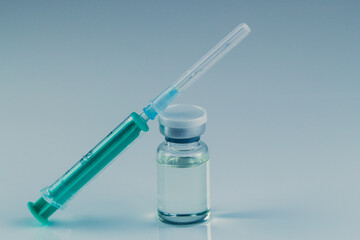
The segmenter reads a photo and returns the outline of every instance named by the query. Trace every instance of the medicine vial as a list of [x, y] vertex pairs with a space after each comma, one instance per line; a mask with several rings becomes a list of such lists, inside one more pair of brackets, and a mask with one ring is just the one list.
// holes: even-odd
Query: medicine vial
[[210, 214], [209, 171], [209, 160], [208, 147], [204, 142], [200, 140], [200, 136], [204, 133], [207, 120], [207, 115], [206, 110], [196, 105], [180, 104], [176, 104], [168, 107], [159, 117], [160, 132], [165, 136], [165, 141], [159, 145], [157, 152], [158, 202], [158, 214], [161, 221], [168, 223], [181, 224], [185, 224], [205, 221], [209, 218]]

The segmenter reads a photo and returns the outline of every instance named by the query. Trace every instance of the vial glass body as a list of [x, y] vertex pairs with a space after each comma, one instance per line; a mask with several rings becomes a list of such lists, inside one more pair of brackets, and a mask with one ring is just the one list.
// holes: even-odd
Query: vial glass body
[[196, 141], [188, 143], [176, 143], [166, 141], [159, 145], [157, 153], [158, 194], [158, 214], [161, 221], [178, 224], [184, 224], [204, 221], [208, 219], [210, 212], [209, 172], [209, 157], [207, 145], [201, 141]]

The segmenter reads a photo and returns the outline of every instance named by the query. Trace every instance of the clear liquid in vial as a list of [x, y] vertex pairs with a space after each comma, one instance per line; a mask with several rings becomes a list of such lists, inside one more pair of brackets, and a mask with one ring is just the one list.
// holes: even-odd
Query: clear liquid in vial
[[[186, 157], [178, 157], [175, 159], [161, 159], [157, 162], [158, 180], [158, 212], [161, 221], [180, 224], [198, 222], [207, 220], [210, 212], [209, 191], [209, 165], [208, 158], [202, 160]], [[160, 164], [165, 162], [170, 164]]]

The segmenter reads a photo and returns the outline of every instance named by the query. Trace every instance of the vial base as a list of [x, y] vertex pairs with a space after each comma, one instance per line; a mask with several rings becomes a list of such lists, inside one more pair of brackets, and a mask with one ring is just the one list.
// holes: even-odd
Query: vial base
[[159, 210], [158, 211], [159, 220], [165, 223], [176, 224], [189, 224], [203, 222], [209, 219], [210, 215], [210, 210], [207, 210], [203, 212], [191, 214], [174, 214], [163, 212]]

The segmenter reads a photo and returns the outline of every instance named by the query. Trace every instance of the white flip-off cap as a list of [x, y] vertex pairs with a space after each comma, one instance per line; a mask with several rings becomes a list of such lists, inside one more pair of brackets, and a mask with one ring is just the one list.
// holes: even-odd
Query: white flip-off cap
[[172, 139], [188, 139], [201, 136], [205, 131], [205, 127], [207, 120], [207, 113], [205, 109], [201, 107], [195, 105], [185, 104], [175, 104], [170, 106], [159, 116], [160, 132], [166, 137]]

